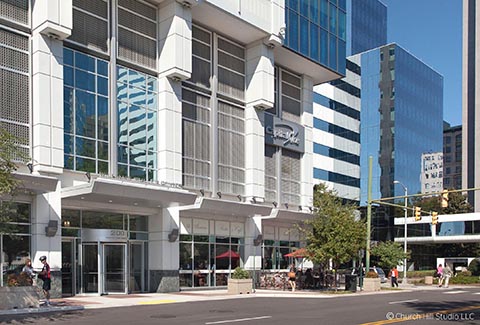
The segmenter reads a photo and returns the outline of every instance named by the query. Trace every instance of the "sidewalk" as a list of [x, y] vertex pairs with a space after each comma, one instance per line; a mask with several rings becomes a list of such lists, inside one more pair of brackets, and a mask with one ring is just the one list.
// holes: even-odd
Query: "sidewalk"
[[[379, 292], [368, 292], [360, 291], [349, 293], [345, 293], [341, 290], [337, 293], [314, 290], [299, 290], [294, 292], [288, 291], [257, 289], [255, 293], [240, 295], [229, 295], [226, 289], [214, 290], [185, 291], [170, 293], [147, 293], [123, 295], [77, 295], [77, 296], [51, 300], [51, 306], [47, 307], [7, 310], [0, 310], [0, 315], [10, 315], [74, 311], [88, 309], [92, 309], [164, 304], [200, 301], [225, 300], [228, 299], [242, 299], [254, 297], [295, 298], [306, 298], [329, 299], [350, 296], [357, 296], [387, 294], [418, 290], [443, 290], [437, 286], [417, 286], [410, 284], [404, 285], [400, 284], [400, 288], [391, 290], [383, 290]], [[456, 287], [452, 285], [449, 289], [465, 288], [465, 286]], [[388, 289], [390, 285], [382, 284], [382, 288]]]

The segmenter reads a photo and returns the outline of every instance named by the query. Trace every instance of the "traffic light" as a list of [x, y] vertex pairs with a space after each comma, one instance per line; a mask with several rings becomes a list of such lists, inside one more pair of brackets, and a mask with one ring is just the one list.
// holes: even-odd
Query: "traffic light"
[[415, 221], [420, 221], [422, 217], [421, 216], [421, 207], [414, 207], [415, 215]]
[[438, 212], [432, 212], [431, 219], [432, 219], [431, 221], [432, 225], [436, 225], [438, 222]]
[[449, 194], [448, 190], [443, 190], [441, 196], [441, 207], [444, 208], [448, 207], [449, 195]]

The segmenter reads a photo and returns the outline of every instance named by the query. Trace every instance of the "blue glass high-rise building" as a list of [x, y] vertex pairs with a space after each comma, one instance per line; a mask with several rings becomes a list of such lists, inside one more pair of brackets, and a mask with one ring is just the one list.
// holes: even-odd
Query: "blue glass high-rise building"
[[372, 199], [404, 195], [403, 187], [393, 185], [396, 179], [408, 188], [409, 193], [418, 193], [420, 189], [421, 157], [422, 153], [443, 151], [443, 78], [440, 74], [398, 45], [393, 43], [359, 54], [362, 74], [361, 101], [361, 153], [360, 157], [361, 175], [361, 202], [365, 202], [367, 198], [368, 168], [368, 157], [373, 156]]
[[387, 6], [380, 1], [376, 0], [347, 0], [347, 48], [346, 52], [348, 56], [360, 53], [387, 44]]

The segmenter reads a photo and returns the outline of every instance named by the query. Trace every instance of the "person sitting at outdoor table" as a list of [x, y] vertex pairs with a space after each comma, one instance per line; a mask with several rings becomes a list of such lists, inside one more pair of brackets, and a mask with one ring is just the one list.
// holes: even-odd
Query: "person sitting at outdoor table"
[[312, 269], [310, 268], [308, 268], [305, 273], [305, 287], [308, 288], [312, 288], [314, 283], [314, 280], [312, 274]]

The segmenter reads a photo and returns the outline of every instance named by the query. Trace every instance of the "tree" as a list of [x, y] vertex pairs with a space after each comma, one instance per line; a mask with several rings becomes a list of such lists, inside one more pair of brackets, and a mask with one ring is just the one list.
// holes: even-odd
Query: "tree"
[[9, 223], [15, 215], [14, 205], [12, 205], [13, 199], [17, 188], [20, 184], [19, 180], [13, 176], [13, 172], [17, 170], [17, 167], [15, 161], [26, 159], [25, 155], [16, 144], [18, 143], [18, 139], [11, 135], [4, 129], [0, 127], [0, 209], [0, 233], [8, 233], [10, 234], [15, 230]]
[[381, 242], [375, 246], [371, 250], [371, 255], [378, 257], [378, 263], [381, 268], [385, 268], [389, 269], [399, 264], [399, 263], [403, 264], [404, 259], [409, 257], [410, 253], [405, 254], [403, 248], [400, 243], [398, 243], [391, 241]]
[[304, 225], [299, 227], [301, 232], [305, 235], [307, 243], [306, 249], [309, 254], [312, 261], [319, 264], [324, 263], [331, 259], [335, 271], [341, 264], [349, 261], [358, 255], [359, 250], [365, 247], [366, 229], [366, 225], [364, 221], [356, 218], [357, 212], [356, 206], [352, 204], [342, 204], [342, 200], [336, 195], [336, 192], [327, 189], [325, 185], [321, 184], [314, 187], [314, 198], [315, 214], [314, 218], [304, 221]]

